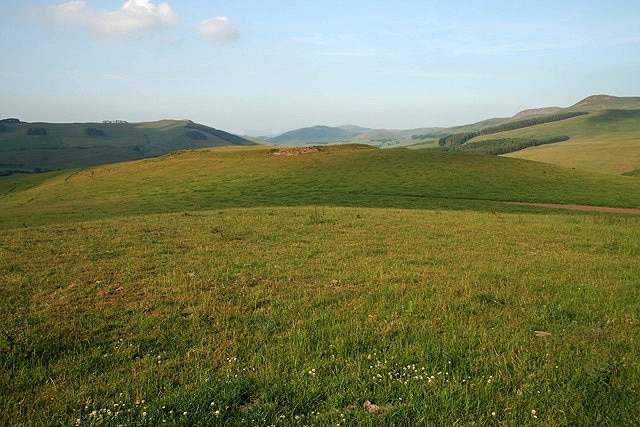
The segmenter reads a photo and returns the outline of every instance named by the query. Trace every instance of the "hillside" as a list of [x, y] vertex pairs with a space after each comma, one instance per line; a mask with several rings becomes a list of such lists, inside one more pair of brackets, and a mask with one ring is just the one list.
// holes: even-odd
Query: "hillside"
[[267, 140], [268, 143], [276, 145], [287, 145], [291, 146], [321, 144], [340, 143], [348, 142], [353, 138], [362, 133], [371, 129], [354, 126], [333, 127], [321, 125], [316, 126], [307, 127], [286, 132], [282, 134]]
[[571, 112], [583, 112], [588, 113], [604, 109], [627, 109], [631, 110], [640, 109], [640, 97], [618, 97], [606, 95], [592, 95], [566, 108], [556, 107], [544, 107], [527, 109], [519, 112], [510, 117], [486, 119], [475, 123], [457, 126], [441, 129], [438, 133], [439, 137], [458, 133], [462, 133], [478, 131], [490, 127], [498, 126], [528, 118]]
[[[484, 126], [461, 128], [465, 132], [452, 133], [440, 139], [440, 145], [450, 149], [481, 154], [498, 154], [605, 173], [637, 175], [640, 170], [640, 98], [636, 97], [621, 98], [602, 95], [597, 95], [585, 99], [567, 108], [558, 110], [554, 108], [530, 110], [516, 114], [513, 119], [489, 126]], [[548, 114], [537, 114], [542, 112], [551, 112]]]
[[[61, 171], [22, 177], [7, 177], [0, 181], [0, 224], [5, 227], [36, 223], [77, 221], [85, 217], [104, 217], [238, 207], [321, 205], [413, 208], [488, 209], [497, 203], [510, 201], [582, 204], [621, 207], [638, 207], [640, 180], [575, 171], [535, 162], [497, 157], [403, 149], [382, 150], [363, 145], [337, 145], [309, 150], [287, 150], [280, 153], [277, 148], [255, 147], [226, 147], [174, 153], [157, 158], [95, 167], [80, 171]], [[500, 210], [524, 209], [500, 204]]]
[[528, 148], [504, 155], [510, 157], [539, 161], [562, 166], [615, 174], [633, 174], [640, 169], [640, 110], [600, 110], [564, 121], [546, 124], [472, 139], [469, 143], [482, 142], [489, 139], [542, 140], [563, 135], [567, 137], [564, 141]]
[[120, 121], [104, 123], [28, 123], [13, 119], [6, 119], [1, 122], [0, 135], [0, 174], [8, 174], [16, 172], [34, 172], [92, 166], [160, 156], [177, 150], [233, 145], [255, 145], [255, 143], [232, 134], [187, 120], [163, 120], [154, 122], [130, 123]]

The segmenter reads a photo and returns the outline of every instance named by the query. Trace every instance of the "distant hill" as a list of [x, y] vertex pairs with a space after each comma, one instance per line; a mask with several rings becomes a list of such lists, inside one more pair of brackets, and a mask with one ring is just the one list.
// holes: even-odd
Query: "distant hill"
[[576, 111], [588, 113], [604, 109], [640, 109], [640, 97], [618, 97], [606, 95], [592, 95], [568, 107], [564, 108], [554, 106], [550, 107], [534, 108], [521, 111], [510, 117], [496, 118], [490, 118], [478, 122], [446, 128], [441, 128], [437, 133], [438, 137], [459, 133], [478, 131], [489, 127], [498, 126], [503, 124], [534, 117]]
[[321, 125], [308, 127], [290, 131], [267, 140], [268, 143], [276, 145], [302, 145], [325, 144], [333, 143], [348, 142], [358, 135], [371, 129], [363, 128], [355, 126], [351, 126], [333, 127]]
[[569, 107], [565, 110], [575, 110], [591, 112], [606, 109], [618, 109], [635, 110], [640, 109], [640, 97], [618, 97], [607, 95], [594, 95], [588, 97]]
[[529, 118], [533, 116], [547, 115], [557, 113], [562, 111], [562, 108], [558, 107], [545, 107], [541, 108], [538, 108], [523, 110], [512, 117], [516, 119]]
[[382, 143], [404, 139], [399, 131], [393, 131], [385, 129], [375, 129], [356, 135], [353, 140], [357, 142], [374, 143]]
[[99, 123], [27, 123], [14, 118], [0, 120], [0, 176], [19, 172], [24, 173], [92, 166], [160, 156], [177, 150], [225, 146], [257, 145], [256, 143], [230, 133], [187, 120], [164, 120], [153, 122], [129, 123], [122, 121], [107, 121]]
[[[551, 144], [531, 147], [504, 155], [568, 167], [607, 173], [640, 176], [640, 108], [638, 109], [602, 109], [562, 122], [551, 123], [504, 133], [492, 136], [498, 138], [539, 139], [565, 134], [568, 138], [564, 141]], [[487, 137], [476, 139], [480, 141]]]
[[295, 146], [322, 144], [361, 143], [383, 148], [409, 145], [423, 139], [436, 139], [442, 136], [442, 131], [446, 128], [438, 127], [433, 127], [410, 129], [375, 129], [353, 125], [346, 125], [335, 127], [319, 125], [289, 131], [275, 137], [260, 137], [259, 140], [267, 144]]
[[444, 135], [439, 141], [441, 146], [449, 150], [485, 154], [498, 154], [564, 166], [615, 174], [640, 175], [640, 97], [617, 97], [606, 95], [595, 95], [586, 98], [567, 108], [550, 107], [523, 111], [508, 119], [494, 119], [469, 125], [442, 130]]

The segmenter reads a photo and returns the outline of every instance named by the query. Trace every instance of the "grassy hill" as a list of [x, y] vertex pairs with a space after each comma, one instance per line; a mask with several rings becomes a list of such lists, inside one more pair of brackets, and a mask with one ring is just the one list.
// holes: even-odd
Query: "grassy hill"
[[640, 251], [640, 219], [635, 216], [549, 210], [504, 204], [500, 201], [560, 202], [631, 207], [639, 204], [640, 179], [573, 170], [524, 160], [464, 154], [347, 145], [305, 150], [258, 147], [226, 147], [178, 152], [156, 158], [74, 170], [0, 178], [0, 425], [206, 426], [447, 425], [633, 425], [640, 415], [640, 299], [637, 255]]
[[194, 123], [188, 120], [163, 120], [155, 122], [137, 123], [76, 123], [68, 124], [15, 122], [15, 120], [4, 120], [0, 133], [0, 174], [76, 168], [159, 156], [176, 150], [231, 145], [254, 145], [255, 143], [220, 130]]
[[[587, 98], [566, 109], [551, 109], [531, 110], [525, 114], [520, 113], [510, 120], [488, 126], [460, 128], [461, 132], [452, 133], [439, 141], [448, 147], [450, 142], [456, 142], [452, 145], [455, 150], [489, 154], [504, 154], [509, 156], [605, 173], [634, 175], [640, 171], [640, 98], [634, 97], [621, 98], [602, 95]], [[574, 117], [570, 115], [583, 113]]]
[[584, 112], [588, 113], [605, 109], [624, 109], [633, 110], [640, 109], [640, 97], [618, 97], [606, 95], [592, 95], [566, 108], [554, 107], [546, 107], [523, 110], [511, 117], [501, 118], [494, 118], [488, 119], [475, 123], [451, 127], [439, 130], [438, 135], [443, 136], [459, 133], [464, 133], [477, 131], [526, 119], [570, 112]]
[[510, 154], [507, 156], [538, 161], [570, 167], [616, 174], [632, 174], [640, 171], [640, 110], [603, 110], [594, 112], [587, 116], [576, 118], [562, 124], [549, 124], [536, 129], [532, 128], [527, 130], [516, 131], [503, 136], [521, 138], [538, 138], [554, 134], [562, 134], [571, 136], [569, 140], [554, 144], [530, 148]]
[[[290, 131], [273, 138], [261, 138], [266, 144], [299, 146], [318, 144], [363, 143], [382, 148], [391, 148], [404, 147], [418, 149], [433, 149], [439, 147], [439, 140], [467, 134], [470, 144], [456, 148], [465, 151], [495, 155], [521, 150], [526, 147], [551, 144], [570, 139], [572, 135], [562, 134], [548, 134], [543, 132], [534, 140], [525, 133], [523, 137], [502, 134], [518, 126], [523, 128], [538, 125], [544, 121], [563, 121], [578, 115], [592, 113], [605, 109], [624, 110], [640, 110], [640, 97], [617, 97], [605, 95], [595, 95], [586, 98], [567, 108], [555, 107], [534, 108], [521, 111], [511, 117], [501, 118], [491, 118], [475, 123], [447, 128], [435, 127], [400, 130], [396, 129], [371, 129], [354, 126], [331, 127], [327, 126], [314, 126]], [[603, 169], [586, 164], [587, 169], [618, 173], [616, 168], [609, 165]], [[582, 161], [571, 164], [559, 163], [569, 166], [581, 165]], [[628, 173], [635, 174], [627, 168], [622, 167]], [[551, 163], [557, 163], [551, 154]], [[490, 138], [486, 137], [488, 133], [495, 136]], [[493, 140], [493, 145], [484, 141]]]
[[348, 142], [357, 135], [370, 130], [370, 129], [353, 126], [334, 127], [321, 125], [298, 129], [287, 132], [267, 140], [268, 143], [276, 145], [305, 145], [322, 144], [343, 143]]
[[516, 159], [400, 149], [396, 150], [381, 150], [365, 146], [344, 145], [328, 147], [298, 155], [274, 155], [279, 151], [263, 147], [249, 148], [223, 148], [179, 152], [152, 159], [96, 167], [84, 170], [54, 172], [30, 177], [6, 177], [0, 181], [3, 227], [83, 220], [87, 218], [237, 207], [327, 205], [408, 208], [430, 208], [487, 209], [502, 201], [548, 202], [630, 207], [639, 206], [640, 182], [632, 178], [601, 176]]

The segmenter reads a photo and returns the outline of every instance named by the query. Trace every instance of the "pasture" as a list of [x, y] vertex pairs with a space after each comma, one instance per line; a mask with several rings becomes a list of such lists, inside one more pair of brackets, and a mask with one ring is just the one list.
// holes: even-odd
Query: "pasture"
[[0, 337], [0, 420], [7, 425], [200, 425], [255, 426], [536, 425], [633, 425], [640, 417], [640, 374], [638, 344], [640, 337], [640, 226], [639, 216], [550, 210], [501, 203], [506, 201], [557, 202], [637, 208], [638, 178], [600, 175], [513, 159], [407, 150], [384, 150], [347, 146], [294, 155], [278, 155], [266, 148], [219, 149], [183, 152], [151, 160], [0, 180], [0, 286], [2, 330]]

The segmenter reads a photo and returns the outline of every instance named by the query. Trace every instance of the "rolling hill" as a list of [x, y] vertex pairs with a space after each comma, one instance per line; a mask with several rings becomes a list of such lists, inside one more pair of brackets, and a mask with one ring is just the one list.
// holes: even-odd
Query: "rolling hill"
[[633, 110], [640, 109], [640, 97], [618, 97], [606, 95], [592, 95], [566, 108], [556, 107], [545, 107], [528, 109], [521, 111], [510, 117], [500, 118], [491, 118], [479, 122], [442, 129], [439, 131], [438, 135], [443, 136], [460, 133], [472, 132], [521, 120], [535, 117], [572, 112], [580, 112], [589, 113], [604, 109], [614, 109]]
[[567, 134], [570, 138], [565, 141], [552, 144], [529, 148], [511, 153], [506, 156], [537, 161], [569, 167], [615, 174], [637, 175], [640, 171], [640, 110], [624, 110], [608, 109], [593, 112], [586, 116], [573, 118], [565, 123], [548, 124], [543, 126], [506, 133], [503, 137], [530, 138], [542, 138], [549, 135], [558, 134]]
[[154, 122], [130, 123], [121, 121], [97, 123], [30, 123], [22, 122], [17, 119], [5, 119], [0, 122], [0, 173], [5, 175], [16, 172], [34, 172], [92, 166], [159, 156], [176, 150], [233, 145], [256, 145], [253, 142], [232, 134], [187, 120], [163, 120]]
[[479, 154], [499, 154], [606, 173], [640, 175], [640, 119], [637, 114], [640, 109], [640, 97], [617, 97], [606, 95], [595, 95], [586, 98], [567, 108], [549, 107], [527, 109], [507, 118], [492, 118], [471, 124], [446, 128], [424, 128], [405, 130], [374, 129], [351, 125], [335, 127], [318, 125], [290, 131], [275, 137], [256, 140], [248, 139], [186, 120], [167, 120], [145, 123], [75, 123], [71, 124], [27, 123], [14, 119], [0, 120], [0, 174], [5, 175], [17, 172], [37, 172], [105, 164], [160, 156], [177, 150], [232, 145], [255, 145], [261, 143], [282, 146], [291, 146], [360, 143], [381, 147], [438, 148], [438, 141], [449, 150], [467, 151]]
[[587, 98], [567, 108], [561, 109], [554, 107], [522, 111], [509, 119], [487, 121], [447, 130], [447, 134], [440, 139], [440, 145], [450, 150], [471, 152], [481, 154], [498, 154], [605, 173], [637, 175], [640, 170], [640, 97], [615, 97], [604, 95], [595, 95]]
[[371, 129], [350, 125], [339, 127], [335, 127], [320, 125], [307, 127], [286, 132], [273, 138], [269, 138], [267, 142], [274, 145], [289, 145], [293, 146], [300, 145], [326, 144], [333, 143], [342, 143], [351, 141], [355, 137], [360, 134], [371, 130]]
[[528, 202], [567, 203], [621, 207], [638, 207], [640, 190], [640, 180], [571, 170], [541, 163], [491, 156], [404, 149], [379, 149], [364, 145], [346, 145], [319, 147], [314, 150], [297, 150], [262, 147], [227, 147], [177, 152], [157, 158], [94, 167], [86, 169], [7, 177], [0, 180], [0, 223], [5, 227], [26, 224], [76, 221], [86, 217], [102, 217], [242, 207], [328, 205], [434, 209], [488, 209], [497, 204], [503, 209], [523, 209], [503, 206], [501, 202]]

